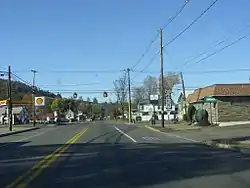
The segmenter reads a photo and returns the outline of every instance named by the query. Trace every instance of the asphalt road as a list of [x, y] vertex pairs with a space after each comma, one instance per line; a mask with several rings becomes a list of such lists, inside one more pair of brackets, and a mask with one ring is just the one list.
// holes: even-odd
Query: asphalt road
[[182, 138], [177, 135], [166, 135], [149, 130], [141, 126], [119, 124], [119, 125], [108, 124], [104, 122], [94, 122], [89, 124], [77, 125], [68, 125], [53, 127], [46, 127], [38, 130], [0, 138], [0, 187], [47, 187], [60, 187], [115, 188], [129, 187], [178, 188], [216, 188], [220, 187], [235, 188], [250, 188], [250, 156], [236, 152], [216, 148], [212, 148], [189, 139]]

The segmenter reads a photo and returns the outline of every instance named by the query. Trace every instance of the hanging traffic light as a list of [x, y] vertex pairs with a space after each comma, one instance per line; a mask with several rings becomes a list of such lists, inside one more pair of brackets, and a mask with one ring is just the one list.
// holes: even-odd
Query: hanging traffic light
[[107, 92], [103, 92], [103, 97], [106, 97], [104, 98], [108, 97], [108, 96]]

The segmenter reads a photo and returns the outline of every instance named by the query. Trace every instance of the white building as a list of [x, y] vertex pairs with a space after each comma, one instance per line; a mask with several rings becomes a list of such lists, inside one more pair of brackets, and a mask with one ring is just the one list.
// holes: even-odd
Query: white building
[[[137, 109], [138, 107], [138, 116], [141, 116], [143, 122], [144, 121], [150, 121], [154, 112], [156, 113], [158, 120], [161, 120], [161, 107], [160, 103], [161, 103], [160, 99], [158, 105], [156, 105], [150, 104], [150, 102], [149, 100], [145, 100], [145, 101], [139, 103]], [[172, 100], [172, 106], [171, 110], [168, 110], [166, 106], [164, 106], [164, 114], [165, 112], [164, 119], [167, 120], [171, 120], [175, 119], [177, 112], [175, 110], [175, 105]]]

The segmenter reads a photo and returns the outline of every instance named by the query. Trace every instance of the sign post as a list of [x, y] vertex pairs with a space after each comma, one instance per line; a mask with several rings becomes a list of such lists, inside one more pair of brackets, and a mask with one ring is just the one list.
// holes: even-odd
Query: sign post
[[213, 112], [212, 109], [212, 103], [216, 103], [217, 102], [216, 98], [211, 97], [207, 96], [205, 97], [204, 98], [204, 102], [206, 103], [210, 103], [210, 117], [211, 125], [213, 125], [212, 112]]
[[167, 89], [166, 89], [165, 93], [166, 107], [168, 115], [168, 120], [170, 126], [170, 112], [172, 108], [172, 103], [171, 94], [171, 90]]
[[150, 104], [154, 105], [153, 106], [153, 111], [152, 120], [152, 124], [155, 124], [155, 116], [156, 114], [155, 109], [155, 105], [158, 105], [159, 103], [159, 96], [157, 95], [150, 95]]

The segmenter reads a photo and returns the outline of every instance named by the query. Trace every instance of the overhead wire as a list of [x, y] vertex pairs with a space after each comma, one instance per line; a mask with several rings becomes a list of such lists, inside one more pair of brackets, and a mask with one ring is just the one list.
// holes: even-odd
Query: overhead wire
[[[145, 51], [144, 51], [138, 60], [131, 68], [132, 69], [133, 69], [142, 61], [145, 56], [149, 51], [151, 47], [155, 42], [159, 36], [159, 31], [158, 31], [156, 36], [152, 39], [154, 40], [151, 40]], [[190, 1], [191, 0], [185, 0], [185, 2], [175, 14], [175, 15], [170, 18], [169, 18], [168, 22], [164, 25], [162, 29], [164, 29], [172, 23], [180, 14], [185, 8]]]
[[[123, 71], [124, 70], [41, 70], [38, 72], [43, 73], [41, 72], [52, 73], [115, 73]], [[20, 72], [30, 72], [30, 70], [14, 70], [16, 71], [12, 71], [17, 73]]]
[[33, 85], [29, 82], [23, 79], [14, 73], [13, 72], [10, 74], [16, 78], [29, 86], [31, 86]]
[[165, 24], [162, 29], [164, 30], [167, 26], [171, 24], [177, 17], [177, 16], [181, 15], [180, 14], [184, 9], [190, 1], [191, 0], [185, 0], [185, 2], [176, 13], [176, 14], [167, 21], [169, 22]]
[[250, 33], [249, 33], [245, 35], [239, 38], [238, 38], [232, 42], [227, 45], [223, 47], [218, 50], [214, 51], [213, 53], [209, 54], [205, 57], [194, 63], [197, 64], [198, 64], [211, 57], [217, 54], [218, 53], [222, 52], [223, 51], [231, 46], [232, 46], [237, 43], [244, 39], [246, 39], [250, 34]]
[[101, 83], [80, 83], [78, 84], [49, 84], [45, 85], [41, 84], [43, 85], [37, 85], [40, 87], [45, 87], [56, 86], [60, 87], [61, 86], [65, 87], [70, 86], [86, 86], [97, 85]]
[[[205, 55], [206, 55], [206, 52], [207, 54], [209, 50], [210, 52], [210, 48], [190, 58], [184, 62], [181, 66], [183, 68], [184, 66], [188, 66], [190, 64], [196, 59], [197, 59], [202, 56]], [[226, 42], [226, 41], [230, 39], [230, 35], [232, 35], [232, 33], [230, 34], [228, 34], [221, 39], [216, 40], [216, 41], [212, 46], [212, 48], [215, 48]], [[246, 28], [241, 28], [241, 27], [235, 30], [237, 31], [233, 33], [238, 33], [242, 30]], [[250, 27], [250, 22], [248, 22], [246, 26], [247, 28]], [[177, 68], [178, 71], [181, 68]]]
[[192, 26], [198, 21], [216, 4], [219, 0], [215, 0], [210, 6], [207, 7], [209, 8], [207, 8], [194, 20], [185, 28], [178, 34], [166, 44], [163, 46], [163, 48], [169, 45], [175, 41], [177, 39], [188, 30]]

